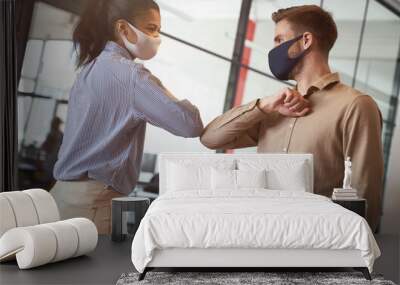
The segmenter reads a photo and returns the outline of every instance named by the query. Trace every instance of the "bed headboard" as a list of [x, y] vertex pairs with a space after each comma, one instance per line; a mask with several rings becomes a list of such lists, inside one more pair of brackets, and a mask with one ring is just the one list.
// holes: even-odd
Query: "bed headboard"
[[159, 162], [160, 182], [160, 195], [166, 192], [167, 186], [166, 188], [167, 164], [168, 162], [179, 161], [181, 162], [187, 160], [189, 163], [195, 160], [206, 160], [213, 164], [213, 162], [217, 162], [222, 160], [227, 161], [231, 161], [236, 164], [237, 159], [253, 159], [257, 160], [259, 159], [271, 161], [273, 163], [274, 160], [278, 161], [287, 160], [288, 162], [293, 161], [304, 161], [307, 165], [307, 176], [306, 178], [309, 182], [309, 189], [306, 189], [307, 192], [313, 193], [314, 181], [313, 158], [313, 154], [227, 154], [205, 153], [162, 153], [159, 156], [158, 164]]

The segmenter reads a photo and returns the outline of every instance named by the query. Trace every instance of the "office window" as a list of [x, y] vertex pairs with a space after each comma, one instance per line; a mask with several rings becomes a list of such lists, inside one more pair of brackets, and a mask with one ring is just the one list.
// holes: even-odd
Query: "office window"
[[357, 62], [358, 49], [361, 35], [362, 24], [367, 1], [363, 0], [345, 1], [347, 0], [325, 0], [322, 7], [331, 13], [337, 25], [338, 31], [338, 39], [331, 52], [330, 59], [330, 63], [331, 67], [335, 72], [339, 72], [341, 79], [345, 84], [352, 85], [354, 73]]
[[392, 138], [395, 125], [395, 110], [399, 93], [396, 94], [396, 84], [395, 71], [399, 68], [400, 44], [400, 18], [376, 1], [369, 1], [368, 12], [365, 21], [365, 27], [362, 39], [358, 68], [355, 74], [355, 87], [365, 93], [373, 97], [381, 110], [384, 121], [383, 136], [386, 169], [388, 164]]
[[[273, 48], [274, 24], [270, 16], [276, 10], [295, 5], [310, 4], [321, 5], [333, 14], [339, 28], [339, 40], [332, 51], [331, 62], [332, 70], [340, 73], [342, 81], [374, 97], [382, 112], [385, 123], [384, 128], [385, 154], [389, 153], [395, 111], [393, 103], [397, 94], [393, 94], [394, 76], [398, 55], [400, 26], [398, 17], [374, 0], [368, 2], [363, 0], [314, 0], [310, 1], [280, 0], [273, 1], [253, 0], [246, 44], [246, 59], [244, 63], [252, 69], [245, 68], [239, 79], [241, 87], [236, 99], [236, 104], [246, 103], [258, 98], [275, 94], [278, 90], [292, 84], [274, 80], [268, 65], [268, 51]], [[153, 59], [144, 63], [179, 99], [187, 98], [199, 107], [204, 123], [208, 123], [222, 112], [225, 100], [232, 57], [242, 0], [161, 0], [162, 22], [163, 42], [158, 55]], [[41, 187], [48, 189], [53, 181], [43, 182], [43, 177], [50, 179], [50, 166], [45, 174], [35, 173], [42, 168], [46, 155], [41, 149], [51, 129], [51, 125], [57, 126], [56, 137], [62, 137], [68, 106], [69, 92], [77, 74], [75, 66], [76, 56], [72, 41], [72, 34], [79, 17], [75, 14], [38, 1], [35, 8], [20, 81], [18, 102], [19, 118], [20, 188]], [[210, 151], [201, 145], [198, 139], [185, 139], [176, 137], [156, 127], [148, 126], [145, 144], [145, 152], [155, 154], [165, 151]], [[255, 152], [255, 147], [238, 151]], [[224, 60], [214, 54], [224, 56]]]
[[157, 2], [160, 6], [162, 13], [162, 30], [167, 33], [196, 45], [230, 58], [233, 52], [233, 45], [235, 37], [242, 0], [163, 0]]
[[76, 58], [71, 38], [73, 28], [76, 24], [78, 17], [73, 14], [37, 1], [34, 8], [30, 34], [25, 54], [21, 76], [18, 89], [18, 124], [19, 130], [18, 134], [19, 148], [18, 167], [19, 189], [38, 187], [50, 189], [54, 182], [52, 171], [62, 139], [63, 123], [66, 119], [66, 113], [59, 110], [67, 103], [69, 91], [77, 74], [75, 66]]

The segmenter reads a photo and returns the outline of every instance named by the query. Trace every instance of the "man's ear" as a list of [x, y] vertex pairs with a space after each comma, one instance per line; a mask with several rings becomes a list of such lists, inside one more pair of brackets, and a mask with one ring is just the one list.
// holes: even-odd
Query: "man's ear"
[[315, 38], [314, 40], [314, 36], [313, 34], [309, 32], [305, 32], [303, 35], [302, 45], [304, 50], [308, 50], [314, 42]]

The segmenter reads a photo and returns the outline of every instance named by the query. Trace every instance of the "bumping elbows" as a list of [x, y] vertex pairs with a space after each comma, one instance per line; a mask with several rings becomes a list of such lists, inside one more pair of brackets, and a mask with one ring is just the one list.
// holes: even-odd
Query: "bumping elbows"
[[213, 138], [212, 134], [210, 134], [210, 131], [205, 130], [201, 136], [200, 139], [201, 143], [208, 148], [214, 150], [219, 148], [219, 145], [218, 145], [216, 140], [214, 139]]
[[186, 125], [182, 127], [181, 128], [180, 130], [175, 133], [177, 135], [186, 138], [196, 138], [201, 136], [203, 132], [204, 129], [202, 124], [197, 124], [195, 125]]
[[197, 126], [196, 126], [192, 128], [188, 131], [188, 136], [189, 138], [193, 138], [200, 137], [202, 134], [204, 129], [203, 125], [199, 125]]

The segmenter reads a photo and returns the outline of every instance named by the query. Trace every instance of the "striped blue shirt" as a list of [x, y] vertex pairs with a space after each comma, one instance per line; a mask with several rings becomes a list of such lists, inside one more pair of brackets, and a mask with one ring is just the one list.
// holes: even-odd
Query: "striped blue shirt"
[[166, 130], [175, 135], [185, 137], [199, 137], [203, 130], [203, 125], [198, 109], [187, 100], [179, 101], [174, 98], [156, 77], [141, 64], [135, 63], [126, 49], [113, 42], [108, 42], [102, 53], [92, 62], [84, 67], [79, 74], [71, 91], [67, 119], [63, 141], [54, 170], [54, 176], [57, 180], [68, 181], [87, 179], [94, 179], [112, 187], [117, 191], [127, 195], [134, 189], [139, 175], [145, 137], [146, 123], [150, 123]]

